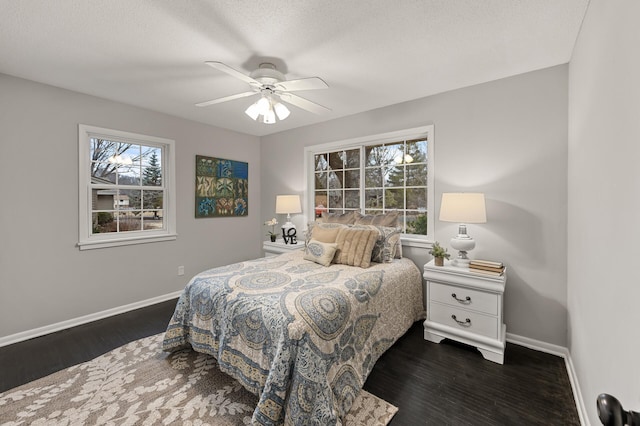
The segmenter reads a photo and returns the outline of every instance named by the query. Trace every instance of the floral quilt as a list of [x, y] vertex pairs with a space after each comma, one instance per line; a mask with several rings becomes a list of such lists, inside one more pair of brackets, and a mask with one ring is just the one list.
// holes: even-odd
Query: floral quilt
[[217, 358], [221, 370], [235, 378], [248, 390], [260, 397], [252, 418], [253, 424], [270, 425], [340, 425], [342, 417], [347, 413], [378, 358], [416, 321], [424, 318], [421, 273], [410, 259], [395, 259], [392, 263], [376, 264], [366, 269], [338, 264], [325, 267], [304, 259], [301, 250], [277, 256], [243, 262], [204, 271], [193, 278], [182, 293], [166, 332], [163, 347], [165, 351], [173, 352], [190, 345], [197, 351], [210, 354]]

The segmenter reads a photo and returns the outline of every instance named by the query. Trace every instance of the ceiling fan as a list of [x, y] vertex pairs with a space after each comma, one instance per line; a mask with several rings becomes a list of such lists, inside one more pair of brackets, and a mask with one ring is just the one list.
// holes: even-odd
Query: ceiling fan
[[271, 63], [261, 63], [258, 68], [247, 75], [232, 68], [222, 62], [207, 61], [206, 64], [230, 75], [249, 84], [251, 90], [246, 92], [207, 101], [195, 105], [199, 107], [204, 107], [245, 97], [256, 95], [261, 95], [259, 100], [247, 108], [245, 112], [248, 116], [255, 120], [261, 117], [262, 122], [266, 124], [272, 124], [276, 122], [276, 115], [279, 120], [283, 120], [288, 117], [290, 113], [287, 107], [279, 101], [285, 102], [316, 114], [325, 114], [331, 112], [330, 109], [289, 92], [309, 90], [325, 89], [329, 87], [320, 77], [314, 77], [291, 80], [286, 80], [284, 74], [276, 69], [275, 65]]

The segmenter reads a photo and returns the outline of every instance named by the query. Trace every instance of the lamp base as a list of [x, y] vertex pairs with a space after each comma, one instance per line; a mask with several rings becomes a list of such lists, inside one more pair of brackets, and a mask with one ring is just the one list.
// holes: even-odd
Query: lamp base
[[451, 262], [451, 265], [456, 267], [463, 268], [469, 268], [470, 262], [470, 258], [469, 260], [466, 256], [466, 252], [464, 252], [464, 257], [459, 257], [455, 259]]
[[475, 240], [469, 236], [465, 233], [466, 234], [459, 234], [455, 237], [451, 239], [450, 244], [452, 248], [458, 250], [458, 257], [452, 261], [452, 265], [457, 267], [468, 268], [469, 266], [470, 260], [467, 256], [467, 252], [471, 250], [475, 247]]

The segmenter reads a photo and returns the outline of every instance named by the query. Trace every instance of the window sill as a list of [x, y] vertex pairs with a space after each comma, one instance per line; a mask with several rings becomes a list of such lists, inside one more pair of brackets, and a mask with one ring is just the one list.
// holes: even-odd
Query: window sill
[[167, 241], [177, 240], [177, 234], [163, 234], [165, 235], [145, 236], [139, 236], [135, 237], [111, 239], [105, 240], [105, 239], [93, 241], [86, 241], [78, 242], [77, 246], [81, 250], [86, 250], [122, 246]]
[[429, 249], [433, 246], [433, 241], [428, 240], [423, 238], [412, 237], [407, 234], [401, 235], [401, 240], [403, 247], [413, 247]]

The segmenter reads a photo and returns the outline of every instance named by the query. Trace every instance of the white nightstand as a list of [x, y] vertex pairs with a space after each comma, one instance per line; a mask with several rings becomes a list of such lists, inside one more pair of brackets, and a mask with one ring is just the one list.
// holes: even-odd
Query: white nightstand
[[506, 281], [506, 272], [501, 276], [493, 276], [472, 272], [467, 268], [453, 267], [447, 260], [442, 267], [435, 266], [432, 260], [424, 266], [424, 277], [426, 281], [427, 307], [427, 318], [424, 323], [424, 339], [438, 344], [444, 337], [477, 347], [485, 359], [498, 363], [503, 365], [506, 337], [506, 326], [503, 322], [503, 297]]
[[300, 241], [296, 244], [285, 244], [282, 239], [278, 239], [276, 242], [267, 241], [263, 241], [263, 245], [264, 257], [275, 256], [284, 253], [290, 252], [296, 250], [304, 249], [304, 241]]

